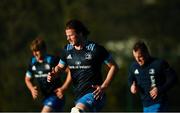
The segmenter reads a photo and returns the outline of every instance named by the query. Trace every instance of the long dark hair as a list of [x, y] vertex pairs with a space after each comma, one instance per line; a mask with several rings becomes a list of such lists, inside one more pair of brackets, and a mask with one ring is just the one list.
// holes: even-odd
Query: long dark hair
[[82, 33], [83, 36], [87, 37], [90, 33], [89, 31], [84, 24], [80, 21], [76, 19], [71, 19], [73, 20], [69, 20], [66, 24], [65, 30], [66, 29], [74, 29], [75, 30], [77, 34]]

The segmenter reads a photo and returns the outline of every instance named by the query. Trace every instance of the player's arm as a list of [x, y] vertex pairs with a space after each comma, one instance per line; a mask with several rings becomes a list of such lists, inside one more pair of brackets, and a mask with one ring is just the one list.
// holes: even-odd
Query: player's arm
[[72, 80], [71, 75], [69, 68], [65, 68], [67, 69], [65, 70], [67, 74], [67, 75], [66, 79], [64, 83], [61, 87], [61, 88], [63, 91], [67, 90], [70, 85]]
[[25, 77], [25, 81], [26, 85], [30, 91], [32, 95], [33, 99], [36, 99], [38, 95], [38, 93], [37, 86], [34, 86], [32, 82], [30, 77], [26, 76]]
[[56, 76], [58, 73], [63, 72], [64, 72], [65, 68], [64, 70], [65, 67], [64, 64], [59, 63], [59, 64], [54, 67], [56, 68], [53, 68], [51, 72], [48, 73], [47, 80], [49, 82], [51, 82], [54, 76]]
[[164, 84], [161, 86], [157, 86], [158, 90], [159, 93], [163, 93], [168, 91], [169, 89], [173, 87], [174, 84], [178, 82], [177, 74], [174, 69], [173, 70], [165, 60], [162, 64], [162, 68], [161, 68], [163, 75], [164, 78], [165, 76], [165, 80], [166, 80]]
[[134, 80], [130, 88], [130, 90], [132, 94], [136, 94], [138, 92], [138, 88]]
[[94, 98], [99, 99], [97, 98], [101, 98], [100, 97], [109, 86], [114, 77], [114, 76], [117, 72], [118, 71], [118, 67], [114, 60], [112, 59], [107, 63], [105, 64], [107, 65], [109, 69], [106, 77], [104, 81], [101, 86], [95, 85], [97, 86], [92, 86], [97, 89], [92, 93], [94, 94]]
[[163, 76], [161, 76], [166, 78], [161, 78], [162, 80], [165, 79], [164, 85], [163, 83], [161, 86], [153, 87], [150, 92], [150, 96], [154, 99], [160, 94], [166, 93], [177, 81], [177, 77], [176, 73], [169, 65], [166, 61], [163, 61], [161, 65], [161, 69]]
[[137, 81], [136, 80], [133, 73], [132, 74], [132, 69], [133, 65], [132, 64], [128, 71], [128, 85], [130, 89], [130, 91], [132, 94], [136, 94], [138, 91]]
[[102, 90], [103, 89], [109, 88], [107, 87], [109, 86], [111, 82], [114, 77], [114, 76], [117, 72], [119, 69], [117, 65], [113, 59], [106, 65], [109, 67], [109, 70], [105, 79], [102, 85], [101, 86]]
[[70, 85], [72, 80], [71, 75], [69, 68], [66, 68], [65, 73], [66, 71], [67, 75], [66, 79], [61, 87], [56, 89], [55, 92], [58, 97], [61, 98], [63, 97], [64, 93], [68, 88]]

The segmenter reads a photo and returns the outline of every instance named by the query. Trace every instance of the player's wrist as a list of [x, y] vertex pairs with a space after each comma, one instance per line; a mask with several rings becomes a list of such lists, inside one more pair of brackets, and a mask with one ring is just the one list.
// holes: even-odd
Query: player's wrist
[[102, 90], [106, 90], [108, 86], [106, 85], [102, 85], [100, 86]]
[[56, 72], [54, 73], [59, 73], [61, 71], [61, 67], [60, 67], [57, 65], [54, 70]]

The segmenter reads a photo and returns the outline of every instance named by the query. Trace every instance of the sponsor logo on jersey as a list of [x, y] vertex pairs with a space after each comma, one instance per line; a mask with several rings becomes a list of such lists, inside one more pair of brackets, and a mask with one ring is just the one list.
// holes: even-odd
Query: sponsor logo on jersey
[[67, 59], [72, 59], [72, 57], [70, 53], [67, 57]]
[[38, 71], [39, 76], [40, 74], [44, 74], [43, 73], [42, 71]]
[[76, 66], [77, 65], [80, 65], [81, 63], [81, 61], [75, 61]]
[[95, 44], [88, 44], [90, 45], [86, 46], [87, 50], [89, 50], [93, 51], [95, 46]]
[[49, 75], [47, 74], [35, 74], [35, 77], [38, 78], [43, 77], [47, 77]]
[[92, 100], [88, 99], [87, 100], [86, 102], [91, 105], [93, 103]]
[[88, 69], [92, 67], [90, 66], [80, 66], [76, 65], [78, 66], [69, 66], [70, 69]]
[[36, 66], [34, 64], [32, 67], [33, 72], [34, 71], [36, 70]]
[[134, 72], [135, 75], [139, 74], [139, 72], [137, 68]]

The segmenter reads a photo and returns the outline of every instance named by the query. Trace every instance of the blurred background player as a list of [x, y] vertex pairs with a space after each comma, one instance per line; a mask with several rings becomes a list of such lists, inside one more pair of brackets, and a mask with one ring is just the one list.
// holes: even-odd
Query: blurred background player
[[[45, 42], [41, 37], [37, 37], [30, 45], [30, 49], [31, 49], [33, 55], [31, 59], [30, 60], [28, 68], [26, 74], [25, 78], [25, 82], [32, 95], [33, 99], [37, 99], [37, 97], [41, 94], [44, 96], [43, 101], [43, 107], [41, 112], [50, 112], [61, 111], [63, 110], [64, 102], [64, 98], [63, 93], [61, 90], [61, 79], [60, 75], [53, 79], [53, 82], [49, 83], [48, 81], [47, 83], [47, 76], [50, 71], [51, 73], [52, 68], [56, 66], [58, 64], [59, 58], [51, 55], [47, 54], [47, 50]], [[35, 81], [37, 82], [32, 82]]]
[[167, 93], [172, 86], [173, 86], [177, 79], [176, 78], [177, 76], [175, 72], [169, 65], [166, 61], [158, 58], [152, 57], [149, 52], [147, 47], [143, 41], [138, 41], [134, 44], [133, 51], [133, 55], [135, 60], [130, 67], [129, 73], [129, 77], [128, 81], [130, 86], [130, 90], [132, 94], [136, 94], [138, 92], [140, 93], [143, 106], [143, 111], [146, 112], [168, 112]]

